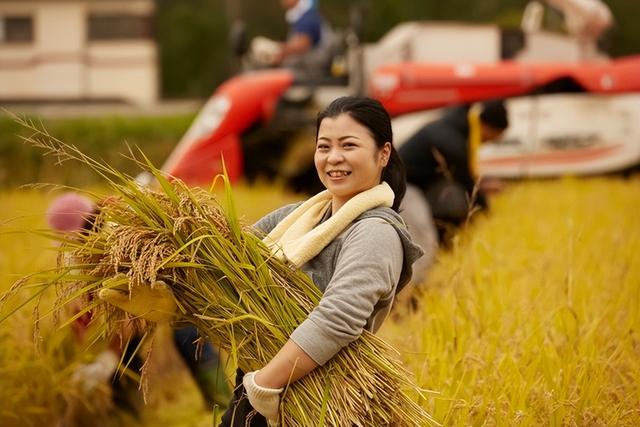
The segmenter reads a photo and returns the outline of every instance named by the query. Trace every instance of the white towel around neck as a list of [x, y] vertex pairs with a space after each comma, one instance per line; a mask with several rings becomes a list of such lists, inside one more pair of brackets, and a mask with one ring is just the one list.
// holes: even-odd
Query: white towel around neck
[[327, 189], [304, 202], [283, 219], [263, 240], [277, 257], [288, 260], [296, 267], [300, 267], [319, 253], [354, 220], [366, 211], [380, 206], [392, 207], [395, 196], [388, 183], [384, 182], [374, 187], [360, 193], [350, 199], [327, 220], [319, 225], [320, 221], [331, 207], [332, 195]]

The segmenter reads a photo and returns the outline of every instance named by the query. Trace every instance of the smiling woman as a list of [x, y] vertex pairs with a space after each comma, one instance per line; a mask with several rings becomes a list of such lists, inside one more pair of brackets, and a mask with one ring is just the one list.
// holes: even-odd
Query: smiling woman
[[[354, 341], [366, 330], [375, 332], [389, 312], [395, 295], [409, 280], [413, 263], [423, 253], [411, 240], [397, 211], [405, 190], [404, 171], [393, 146], [390, 117], [378, 101], [367, 98], [345, 97], [336, 100], [318, 115], [315, 160], [317, 172], [326, 190], [300, 204], [288, 205], [269, 214], [254, 225], [258, 232], [266, 234], [265, 241], [274, 253], [306, 272], [323, 293], [320, 303], [294, 331], [279, 352], [260, 370], [248, 373], [238, 372], [235, 398], [223, 419], [222, 426], [240, 426], [250, 419], [249, 425], [262, 426], [279, 420], [280, 394], [286, 385], [298, 380], [329, 361], [344, 347]], [[387, 248], [383, 256], [367, 249], [383, 246]], [[254, 408], [260, 415], [251, 418]]]

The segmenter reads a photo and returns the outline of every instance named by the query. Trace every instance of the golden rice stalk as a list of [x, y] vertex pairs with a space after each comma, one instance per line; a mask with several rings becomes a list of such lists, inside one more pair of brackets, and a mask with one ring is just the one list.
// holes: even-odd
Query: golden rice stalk
[[[157, 279], [169, 283], [181, 312], [180, 321], [190, 322], [228, 353], [245, 373], [263, 367], [285, 343], [291, 333], [320, 301], [321, 294], [309, 277], [274, 257], [254, 232], [241, 226], [234, 209], [229, 182], [225, 180], [226, 200], [224, 209], [209, 192], [188, 187], [179, 180], [169, 182], [147, 161], [147, 169], [155, 175], [160, 185], [158, 191], [138, 187], [133, 180], [53, 138], [32, 123], [23, 123], [36, 132], [28, 141], [61, 157], [79, 160], [105, 177], [118, 195], [103, 202], [94, 230], [66, 241], [67, 250], [72, 250], [78, 265], [62, 266], [59, 284], [74, 282], [78, 287], [67, 293], [69, 299], [97, 292], [105, 280], [124, 273], [130, 280], [130, 286], [145, 286]], [[282, 395], [281, 418], [282, 426], [422, 426], [437, 423], [413, 400], [421, 394], [398, 360], [395, 350], [375, 335], [365, 332], [360, 338], [342, 350], [329, 362], [286, 388]], [[99, 304], [94, 297], [90, 307], [105, 311], [111, 333], [119, 328], [119, 320], [127, 319], [128, 315], [107, 304]], [[139, 320], [138, 329], [148, 332], [153, 326]]]

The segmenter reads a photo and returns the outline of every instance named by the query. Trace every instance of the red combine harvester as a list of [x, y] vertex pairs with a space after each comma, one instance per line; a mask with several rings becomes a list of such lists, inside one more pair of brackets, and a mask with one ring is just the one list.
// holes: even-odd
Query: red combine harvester
[[522, 31], [504, 31], [494, 26], [433, 22], [414, 22], [398, 25], [377, 43], [368, 45], [352, 43], [334, 60], [333, 69], [345, 68], [345, 73], [310, 82], [305, 81], [286, 68], [245, 72], [230, 79], [217, 89], [162, 168], [168, 174], [195, 185], [208, 183], [222, 171], [222, 157], [231, 179], [282, 178], [294, 189], [314, 191], [316, 187], [312, 163], [315, 117], [317, 112], [338, 96], [353, 94], [365, 94], [380, 100], [393, 117], [395, 144], [400, 145], [427, 122], [439, 116], [443, 107], [495, 98], [506, 98], [511, 125], [501, 141], [484, 146], [478, 156], [482, 175], [509, 178], [610, 173], [638, 166], [640, 160], [640, 55], [611, 60], [597, 50], [595, 40], [612, 23], [608, 9], [594, 0], [547, 0], [564, 12], [570, 34], [563, 35], [540, 30], [541, 4], [532, 2], [525, 10]]

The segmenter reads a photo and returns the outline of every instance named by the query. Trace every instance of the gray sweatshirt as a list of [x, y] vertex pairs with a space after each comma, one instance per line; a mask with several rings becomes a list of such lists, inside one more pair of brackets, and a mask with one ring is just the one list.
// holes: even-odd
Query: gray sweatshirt
[[[358, 338], [364, 329], [375, 332], [389, 313], [396, 293], [407, 284], [411, 277], [413, 264], [424, 252], [412, 242], [400, 216], [389, 208], [379, 207], [363, 213], [317, 255], [301, 267], [323, 293], [322, 299], [305, 321], [294, 330], [290, 338], [308, 354], [318, 365], [323, 365], [345, 346]], [[301, 203], [285, 206], [267, 215], [254, 224], [255, 228], [267, 234]], [[323, 221], [329, 218], [330, 212]]]

